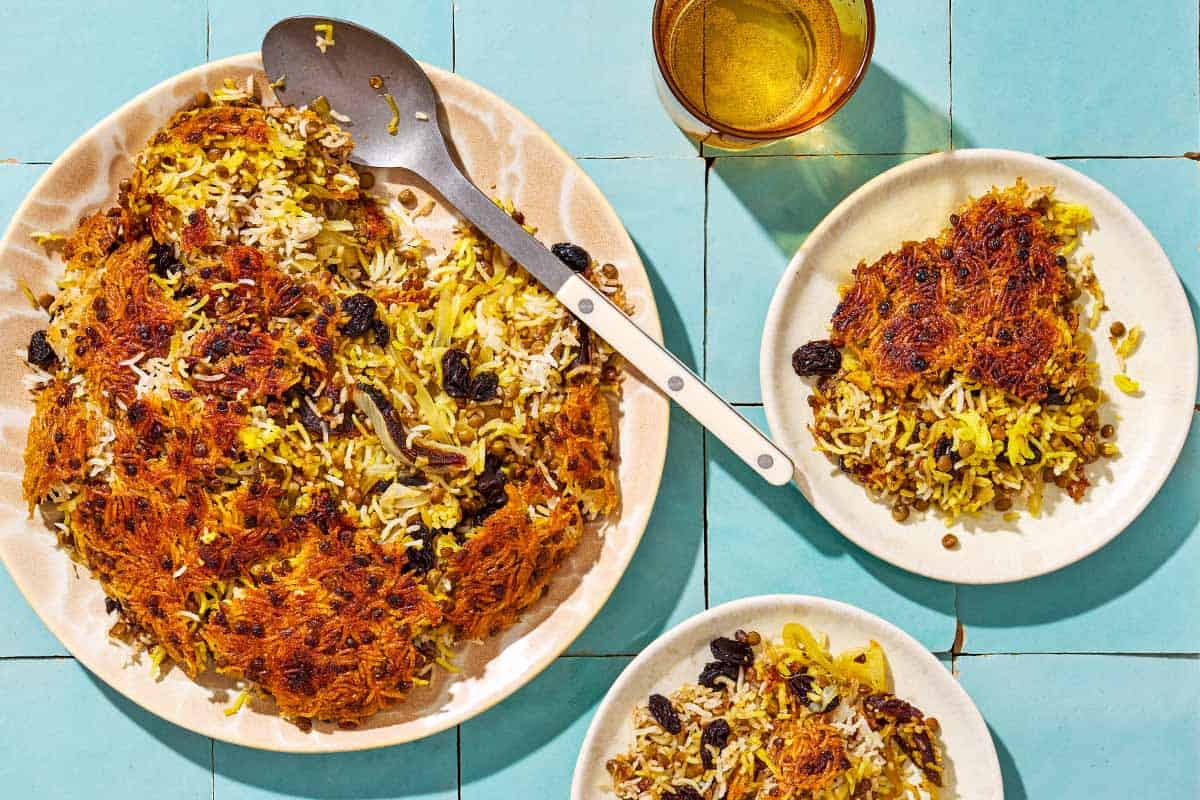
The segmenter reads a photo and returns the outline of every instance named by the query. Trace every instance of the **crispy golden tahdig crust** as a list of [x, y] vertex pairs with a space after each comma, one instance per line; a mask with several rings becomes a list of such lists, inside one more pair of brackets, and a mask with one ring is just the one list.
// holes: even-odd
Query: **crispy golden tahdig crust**
[[1047, 232], [1038, 210], [996, 192], [971, 203], [941, 235], [919, 242], [909, 242], [875, 262], [857, 266], [853, 282], [833, 315], [833, 344], [853, 347], [862, 357], [878, 385], [903, 390], [923, 378], [934, 379], [948, 371], [956, 371], [1027, 400], [1040, 400], [1065, 382], [1063, 374], [1081, 370], [1086, 357], [1072, 342], [1079, 321], [1069, 299], [1063, 261], [1057, 257], [1058, 240]]
[[[148, 144], [114, 208], [85, 218], [65, 243], [66, 272], [44, 336], [55, 354], [39, 356], [23, 487], [28, 503], [61, 513], [59, 537], [101, 582], [125, 636], [193, 677], [210, 666], [272, 697], [283, 715], [305, 726], [314, 718], [350, 726], [400, 700], [452, 656], [451, 645], [500, 631], [542, 594], [588, 522], [610, 514], [617, 505], [609, 402], [620, 378], [606, 345], [576, 336], [576, 323], [534, 280], [468, 229], [443, 262], [434, 266], [412, 220], [363, 192], [351, 164], [349, 135], [316, 111], [263, 106], [230, 84], [226, 96], [178, 113]], [[389, 429], [381, 432], [357, 398], [364, 394], [385, 407]], [[606, 289], [620, 303], [620, 286], [611, 274]]]

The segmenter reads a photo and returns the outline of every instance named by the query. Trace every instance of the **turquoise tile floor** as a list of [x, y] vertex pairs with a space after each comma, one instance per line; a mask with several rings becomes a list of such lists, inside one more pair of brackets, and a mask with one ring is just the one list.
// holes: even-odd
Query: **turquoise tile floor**
[[[749, 155], [702, 155], [674, 129], [655, 98], [648, 38], [649, 0], [424, 0], [238, 3], [224, 0], [53, 2], [0, 6], [0, 74], [8, 76], [0, 105], [0, 222], [6, 222], [45, 165], [103, 114], [155, 82], [198, 63], [251, 49], [275, 17], [310, 12], [356, 19], [394, 36], [419, 57], [479, 82], [518, 105], [570, 151], [613, 201], [651, 270], [669, 345], [762, 426], [756, 365], [761, 325], [774, 285], [789, 256], [826, 212], [865, 180], [908, 158], [953, 146], [1013, 146], [1063, 160], [1109, 186], [1145, 220], [1169, 253], [1196, 307], [1200, 286], [1200, 168], [1183, 154], [1200, 149], [1200, 11], [1195, 0], [977, 3], [966, 0], [892, 0], [880, 4], [875, 65], [857, 96], [824, 128]], [[150, 716], [102, 685], [65, 654], [0, 570], [0, 797], [111, 798], [139, 795], [174, 798], [556, 798], [565, 797], [578, 747], [598, 701], [631, 657], [660, 633], [707, 606], [765, 591], [810, 592], [856, 603], [903, 626], [942, 658], [976, 700], [998, 744], [1008, 798], [1199, 797], [1200, 778], [1200, 414], [1177, 467], [1160, 495], [1121, 538], [1082, 563], [1041, 579], [1000, 587], [959, 587], [911, 576], [869, 556], [839, 536], [794, 491], [765, 488], [689, 419], [674, 413], [666, 477], [643, 544], [611, 601], [567, 653], [516, 695], [457, 729], [409, 746], [319, 758], [269, 754], [213, 742]]]

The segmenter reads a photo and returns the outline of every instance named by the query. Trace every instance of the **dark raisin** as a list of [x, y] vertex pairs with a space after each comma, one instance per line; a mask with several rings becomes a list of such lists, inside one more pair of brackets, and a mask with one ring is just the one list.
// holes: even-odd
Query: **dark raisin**
[[935, 445], [934, 452], [935, 459], [950, 454], [952, 449], [952, 441], [950, 437], [942, 436]]
[[574, 272], [581, 273], [588, 269], [590, 262], [590, 257], [587, 251], [574, 243], [562, 242], [553, 245], [551, 249], [552, 253], [567, 265]]
[[1018, 243], [1023, 246], [1028, 246], [1031, 241], [1030, 233], [1026, 230], [1020, 230], [1016, 236]]
[[1023, 261], [1027, 260], [1029, 257], [1029, 250], [1024, 247], [1020, 247], [1016, 252], [1016, 256], [1018, 260]]
[[211, 340], [206, 349], [206, 356], [213, 360], [219, 360], [229, 353], [231, 346], [229, 339], [219, 335]]
[[955, 214], [951, 214], [949, 218], [950, 224], [956, 227], [959, 225], [960, 219], [959, 215]]
[[471, 400], [478, 402], [485, 402], [495, 398], [498, 390], [498, 376], [493, 372], [481, 372], [470, 382], [469, 392]]
[[822, 709], [822, 713], [828, 713], [835, 709], [840, 703], [841, 699], [839, 695], [835, 695], [826, 706]]
[[45, 330], [39, 330], [32, 333], [27, 352], [27, 359], [29, 364], [48, 370], [57, 360], [57, 356], [47, 340]]
[[507, 502], [507, 494], [505, 490], [507, 479], [502, 469], [502, 463], [496, 454], [489, 454], [486, 459], [484, 469], [476, 480], [474, 487], [476, 492], [480, 493], [485, 505], [478, 511], [481, 520], [503, 507]]
[[415, 473], [410, 475], [400, 476], [395, 479], [395, 482], [401, 485], [411, 487], [423, 487], [428, 485], [429, 481], [425, 476], [420, 473]]
[[722, 684], [718, 682], [718, 678], [724, 677], [736, 682], [740, 668], [736, 664], [732, 664], [715, 661], [705, 664], [699, 676], [697, 682], [701, 685], [715, 690], [721, 688]]
[[386, 322], [381, 319], [377, 318], [372, 321], [371, 326], [374, 336], [376, 345], [382, 348], [387, 346], [391, 340], [391, 332]]
[[915, 280], [919, 283], [924, 283], [930, 278], [928, 270], [923, 268], [919, 268], [915, 271], [914, 276]]
[[890, 311], [892, 307], [892, 303], [889, 299], [885, 299], [879, 303], [877, 307], [878, 313], [882, 315], [887, 315]]
[[794, 675], [787, 679], [786, 683], [790, 691], [803, 703], [807, 704], [809, 701], [808, 696], [813, 687], [813, 678], [803, 671]]
[[997, 337], [1000, 342], [1004, 344], [1009, 344], [1012, 340], [1012, 334], [1010, 330], [1006, 328], [1001, 328], [998, 332]]
[[994, 236], [987, 241], [987, 245], [988, 249], [993, 250], [998, 250], [1002, 245], [1002, 239], [998, 236]]
[[341, 305], [341, 310], [348, 318], [340, 330], [348, 336], [356, 336], [364, 334], [371, 329], [376, 316], [377, 305], [374, 299], [363, 293], [359, 293], [346, 298]]
[[959, 267], [956, 274], [960, 279], [964, 279], [970, 275], [970, 270], [965, 267]]
[[1056, 265], [1060, 267], [1067, 267], [1067, 259], [1062, 255], [1057, 255], [1055, 261]]
[[407, 549], [408, 568], [417, 574], [423, 575], [430, 571], [435, 565], [436, 559], [434, 540], [434, 534], [422, 523], [417, 523], [420, 529], [412, 535], [423, 543], [420, 547], [411, 547]]
[[452, 347], [444, 355], [442, 359], [443, 379], [443, 389], [449, 396], [460, 399], [466, 399], [470, 392], [470, 365], [468, 355], [463, 351]]
[[750, 666], [753, 662], [753, 653], [749, 644], [724, 637], [720, 637], [711, 641], [710, 649], [714, 657], [720, 662], [744, 666]]
[[182, 266], [176, 257], [173, 246], [168, 243], [156, 243], [150, 247], [150, 257], [154, 264], [152, 271], [161, 278], [180, 271]]
[[903, 723], [923, 720], [923, 714], [914, 706], [890, 694], [884, 693], [875, 693], [867, 696], [863, 702], [864, 709], [870, 715], [882, 720], [890, 719]]
[[[703, 796], [694, 788], [688, 785], [684, 785], [676, 788], [673, 795], [674, 800], [704, 800]], [[664, 800], [666, 800], [666, 794], [664, 794]]]
[[111, 614], [120, 609], [120, 603], [116, 600], [110, 597], [105, 597], [105, 610], [107, 614]]
[[952, 248], [946, 246], [941, 249], [941, 255], [943, 259], [949, 260], [953, 258], [954, 252]]
[[928, 365], [926, 359], [918, 355], [913, 357], [910, 362], [910, 366], [913, 371], [920, 372], [924, 371]]
[[310, 433], [316, 435], [321, 435], [323, 428], [321, 417], [312, 407], [308, 402], [301, 400], [299, 407], [299, 414], [301, 425]]
[[710, 748], [714, 748], [718, 753], [726, 746], [730, 733], [730, 727], [724, 719], [717, 718], [703, 728], [701, 739], [701, 756], [703, 764], [706, 769], [712, 769], [714, 765], [714, 756]]
[[672, 734], [676, 734], [680, 732], [682, 726], [679, 718], [669, 699], [660, 694], [651, 694], [648, 699], [648, 705], [650, 713], [663, 729]]
[[1055, 406], [1060, 406], [1066, 404], [1067, 400], [1065, 395], [1057, 388], [1050, 386], [1047, 390], [1044, 400], [1046, 405]]
[[841, 367], [841, 352], [828, 340], [814, 340], [798, 348], [792, 355], [792, 366], [798, 376], [826, 376], [836, 374]]

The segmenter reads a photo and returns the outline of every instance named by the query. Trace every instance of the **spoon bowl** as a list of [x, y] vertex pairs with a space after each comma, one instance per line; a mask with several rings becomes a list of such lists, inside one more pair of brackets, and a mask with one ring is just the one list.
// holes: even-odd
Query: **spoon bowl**
[[[378, 167], [398, 167], [420, 172], [418, 167], [448, 156], [446, 144], [438, 122], [436, 93], [423, 68], [404, 50], [386, 38], [352, 22], [328, 18], [296, 17], [277, 22], [264, 37], [261, 54], [270, 81], [282, 81], [274, 91], [283, 104], [302, 106], [324, 95], [336, 112], [351, 119], [345, 126], [354, 136], [355, 145], [350, 158], [356, 163]], [[333, 24], [335, 43], [323, 52], [315, 45], [314, 24]], [[396, 135], [388, 133], [389, 125], [395, 123]], [[395, 101], [395, 111], [388, 102], [389, 96]]]

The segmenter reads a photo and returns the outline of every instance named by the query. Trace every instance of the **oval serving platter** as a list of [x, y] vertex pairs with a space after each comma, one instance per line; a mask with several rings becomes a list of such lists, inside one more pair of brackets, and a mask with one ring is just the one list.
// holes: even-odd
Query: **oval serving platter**
[[886, 621], [856, 607], [829, 599], [800, 595], [766, 595], [735, 600], [696, 615], [658, 638], [627, 666], [601, 702], [590, 725], [576, 764], [571, 795], [572, 800], [615, 798], [605, 764], [610, 758], [627, 750], [633, 741], [632, 711], [652, 693], [669, 694], [684, 683], [694, 683], [705, 663], [713, 660], [708, 645], [717, 636], [731, 636], [735, 630], [754, 630], [767, 639], [777, 639], [785, 623], [800, 622], [814, 632], [828, 635], [832, 652], [866, 645], [871, 639], [879, 643], [886, 654], [895, 694], [938, 720], [947, 767], [945, 796], [966, 800], [1000, 800], [1004, 795], [999, 761], [988, 729], [976, 707], [948, 669], [918, 641]]
[[[14, 217], [0, 246], [0, 351], [10, 354], [0, 372], [0, 406], [4, 411], [0, 508], [0, 554], [26, 599], [69, 651], [102, 680], [149, 711], [201, 734], [237, 744], [279, 751], [323, 752], [365, 749], [415, 740], [445, 730], [499, 702], [535, 676], [569, 645], [601, 608], [622, 575], [644, 532], [661, 477], [667, 444], [668, 402], [631, 372], [626, 376], [617, 413], [621, 511], [601, 526], [590, 526], [579, 546], [557, 574], [546, 597], [529, 609], [520, 623], [485, 642], [466, 646], [457, 658], [461, 673], [414, 692], [404, 704], [374, 716], [354, 731], [318, 724], [307, 734], [278, 716], [269, 701], [252, 700], [230, 718], [222, 712], [239, 693], [233, 682], [208, 671], [196, 683], [174, 669], [155, 681], [146, 660], [105, 636], [111, 624], [99, 584], [60, 550], [40, 519], [30, 518], [21, 494], [22, 458], [32, 405], [21, 381], [27, 369], [16, 355], [45, 317], [31, 308], [20, 287], [24, 281], [36, 295], [52, 290], [63, 265], [29, 238], [36, 231], [71, 231], [79, 218], [115, 202], [119, 182], [131, 172], [131, 161], [154, 130], [198, 91], [210, 90], [227, 77], [265, 84], [259, 54], [251, 53], [203, 65], [156, 85], [102, 121], [70, 147], [41, 178]], [[572, 240], [619, 269], [638, 324], [661, 341], [661, 326], [648, 276], [632, 242], [605, 197], [573, 160], [528, 118], [488, 91], [452, 73], [425, 65], [438, 92], [453, 144], [471, 179], [487, 193], [513, 200], [546, 243]], [[455, 216], [438, 204], [420, 227], [439, 254], [451, 243]], [[422, 202], [430, 195], [425, 185], [404, 172], [377, 170], [377, 194], [412, 187]]]
[[[872, 554], [910, 571], [936, 579], [971, 584], [1010, 582], [1047, 573], [1075, 562], [1096, 551], [1123, 531], [1154, 497], [1176, 462], [1190, 427], [1197, 384], [1197, 342], [1191, 311], [1175, 269], [1149, 230], [1112, 192], [1067, 166], [1031, 154], [1002, 150], [980, 149], [931, 154], [892, 168], [851, 193], [817, 226], [791, 260], [778, 285], [767, 316], [760, 353], [760, 382], [766, 414], [775, 441], [796, 460], [796, 482], [808, 501], [840, 532]], [[897, 524], [886, 504], [874, 500], [816, 449], [809, 433], [811, 380], [796, 377], [790, 362], [792, 351], [809, 340], [827, 338], [830, 318], [839, 300], [838, 287], [851, 279], [851, 270], [863, 259], [869, 263], [903, 243], [937, 234], [956, 207], [996, 186], [1009, 186], [1020, 176], [1032, 187], [1055, 185], [1058, 198], [1090, 207], [1096, 225], [1083, 236], [1079, 252], [1094, 255], [1094, 268], [1109, 307], [1093, 337], [1093, 354], [1100, 367], [1099, 385], [1110, 399], [1102, 421], [1116, 423], [1116, 443], [1122, 455], [1092, 464], [1087, 472], [1093, 484], [1080, 504], [1049, 486], [1042, 515], [1006, 522], [998, 511], [962, 518], [949, 529], [932, 511]], [[1105, 332], [1113, 319], [1144, 328], [1143, 347], [1129, 359], [1129, 373], [1142, 384], [1140, 396], [1123, 395], [1112, 382], [1119, 369]], [[958, 536], [960, 547], [948, 551], [940, 543], [948, 529]], [[1170, 359], [1154, 357], [1154, 349], [1170, 347]]]

